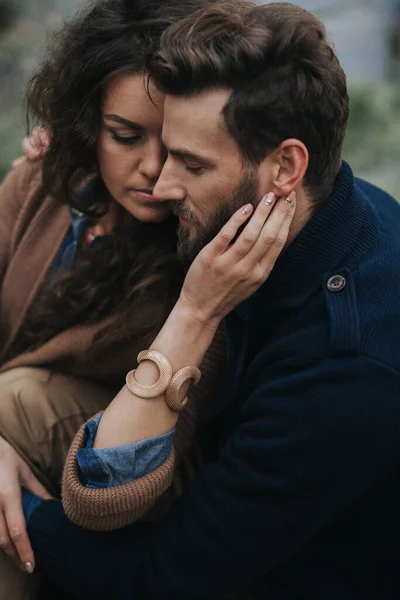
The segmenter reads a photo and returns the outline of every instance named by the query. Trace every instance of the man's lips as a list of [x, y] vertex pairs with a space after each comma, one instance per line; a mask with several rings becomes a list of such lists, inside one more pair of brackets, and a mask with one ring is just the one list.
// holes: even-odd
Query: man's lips
[[182, 217], [180, 216], [178, 216], [178, 217], [180, 224], [181, 224], [185, 226], [189, 225], [190, 222]]

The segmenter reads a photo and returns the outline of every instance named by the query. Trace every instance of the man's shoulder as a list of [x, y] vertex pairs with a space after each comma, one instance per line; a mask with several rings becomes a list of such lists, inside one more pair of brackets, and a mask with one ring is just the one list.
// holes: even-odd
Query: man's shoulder
[[355, 179], [356, 193], [360, 193], [367, 197], [374, 207], [379, 225], [376, 243], [362, 257], [357, 265], [353, 265], [353, 270], [356, 274], [356, 279], [359, 310], [368, 312], [368, 307], [375, 311], [375, 319], [378, 320], [388, 313], [397, 318], [400, 324], [400, 205], [392, 196], [376, 186], [364, 180]]
[[382, 189], [367, 181], [356, 177], [354, 180], [356, 192], [361, 193], [368, 198], [373, 205], [379, 216], [386, 226], [400, 231], [400, 203], [392, 196]]
[[[338, 260], [332, 257], [324, 272], [319, 272], [313, 280], [311, 292], [306, 294], [298, 293], [299, 300], [292, 295], [280, 298], [276, 313], [264, 314], [265, 303], [260, 303], [264, 313], [255, 315], [259, 342], [255, 363], [263, 370], [263, 364], [274, 365], [292, 365], [298, 369], [326, 359], [366, 355], [400, 371], [400, 205], [388, 193], [365, 181], [356, 179], [353, 199], [363, 213], [358, 224], [358, 232], [348, 249]], [[297, 281], [297, 289], [301, 291], [303, 281], [300, 277]], [[347, 223], [350, 238], [352, 223]], [[334, 283], [340, 282], [339, 289]], [[269, 325], [272, 319], [274, 328]]]
[[358, 177], [354, 177], [354, 181], [356, 186], [361, 189], [364, 193], [370, 196], [378, 198], [382, 201], [387, 201], [395, 204], [397, 203], [396, 199], [384, 190], [383, 189], [368, 181]]

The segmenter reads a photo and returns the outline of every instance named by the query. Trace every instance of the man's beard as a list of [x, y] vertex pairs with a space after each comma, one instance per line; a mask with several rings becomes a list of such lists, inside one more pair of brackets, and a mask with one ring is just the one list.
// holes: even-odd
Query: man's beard
[[[209, 217], [206, 223], [200, 223], [185, 206], [178, 202], [172, 204], [172, 209], [175, 215], [189, 222], [195, 227], [196, 233], [195, 237], [191, 239], [189, 229], [180, 224], [178, 228], [178, 239], [177, 252], [179, 260], [188, 266], [191, 264], [198, 254], [208, 243], [212, 241], [235, 212], [241, 207], [249, 203], [256, 207], [258, 203], [259, 193], [259, 183], [257, 175], [257, 171], [255, 167], [247, 167], [244, 175], [241, 181], [235, 190], [227, 197], [221, 200], [214, 214]], [[239, 230], [233, 241], [235, 240], [247, 223], [247, 220]]]

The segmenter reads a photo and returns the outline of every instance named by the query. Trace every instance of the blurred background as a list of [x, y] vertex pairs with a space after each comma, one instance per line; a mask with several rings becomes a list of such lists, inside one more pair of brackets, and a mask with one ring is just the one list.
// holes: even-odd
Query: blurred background
[[[345, 147], [345, 156], [357, 174], [384, 188], [400, 200], [400, 0], [302, 0], [295, 2], [317, 15], [325, 24], [348, 77], [351, 106], [351, 115]], [[64, 18], [71, 17], [86, 0], [0, 0], [0, 180], [9, 169], [12, 159], [20, 154], [20, 142], [26, 130], [24, 110], [24, 85], [43, 55], [48, 37]], [[266, 0], [258, 0], [261, 5]]]

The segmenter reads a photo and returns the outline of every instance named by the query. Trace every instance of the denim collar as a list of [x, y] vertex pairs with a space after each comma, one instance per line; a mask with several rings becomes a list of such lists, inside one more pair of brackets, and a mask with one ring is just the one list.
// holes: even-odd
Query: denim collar
[[79, 242], [88, 226], [90, 219], [90, 217], [74, 208], [70, 208], [69, 210], [71, 221], [71, 225], [73, 237], [75, 242]]

